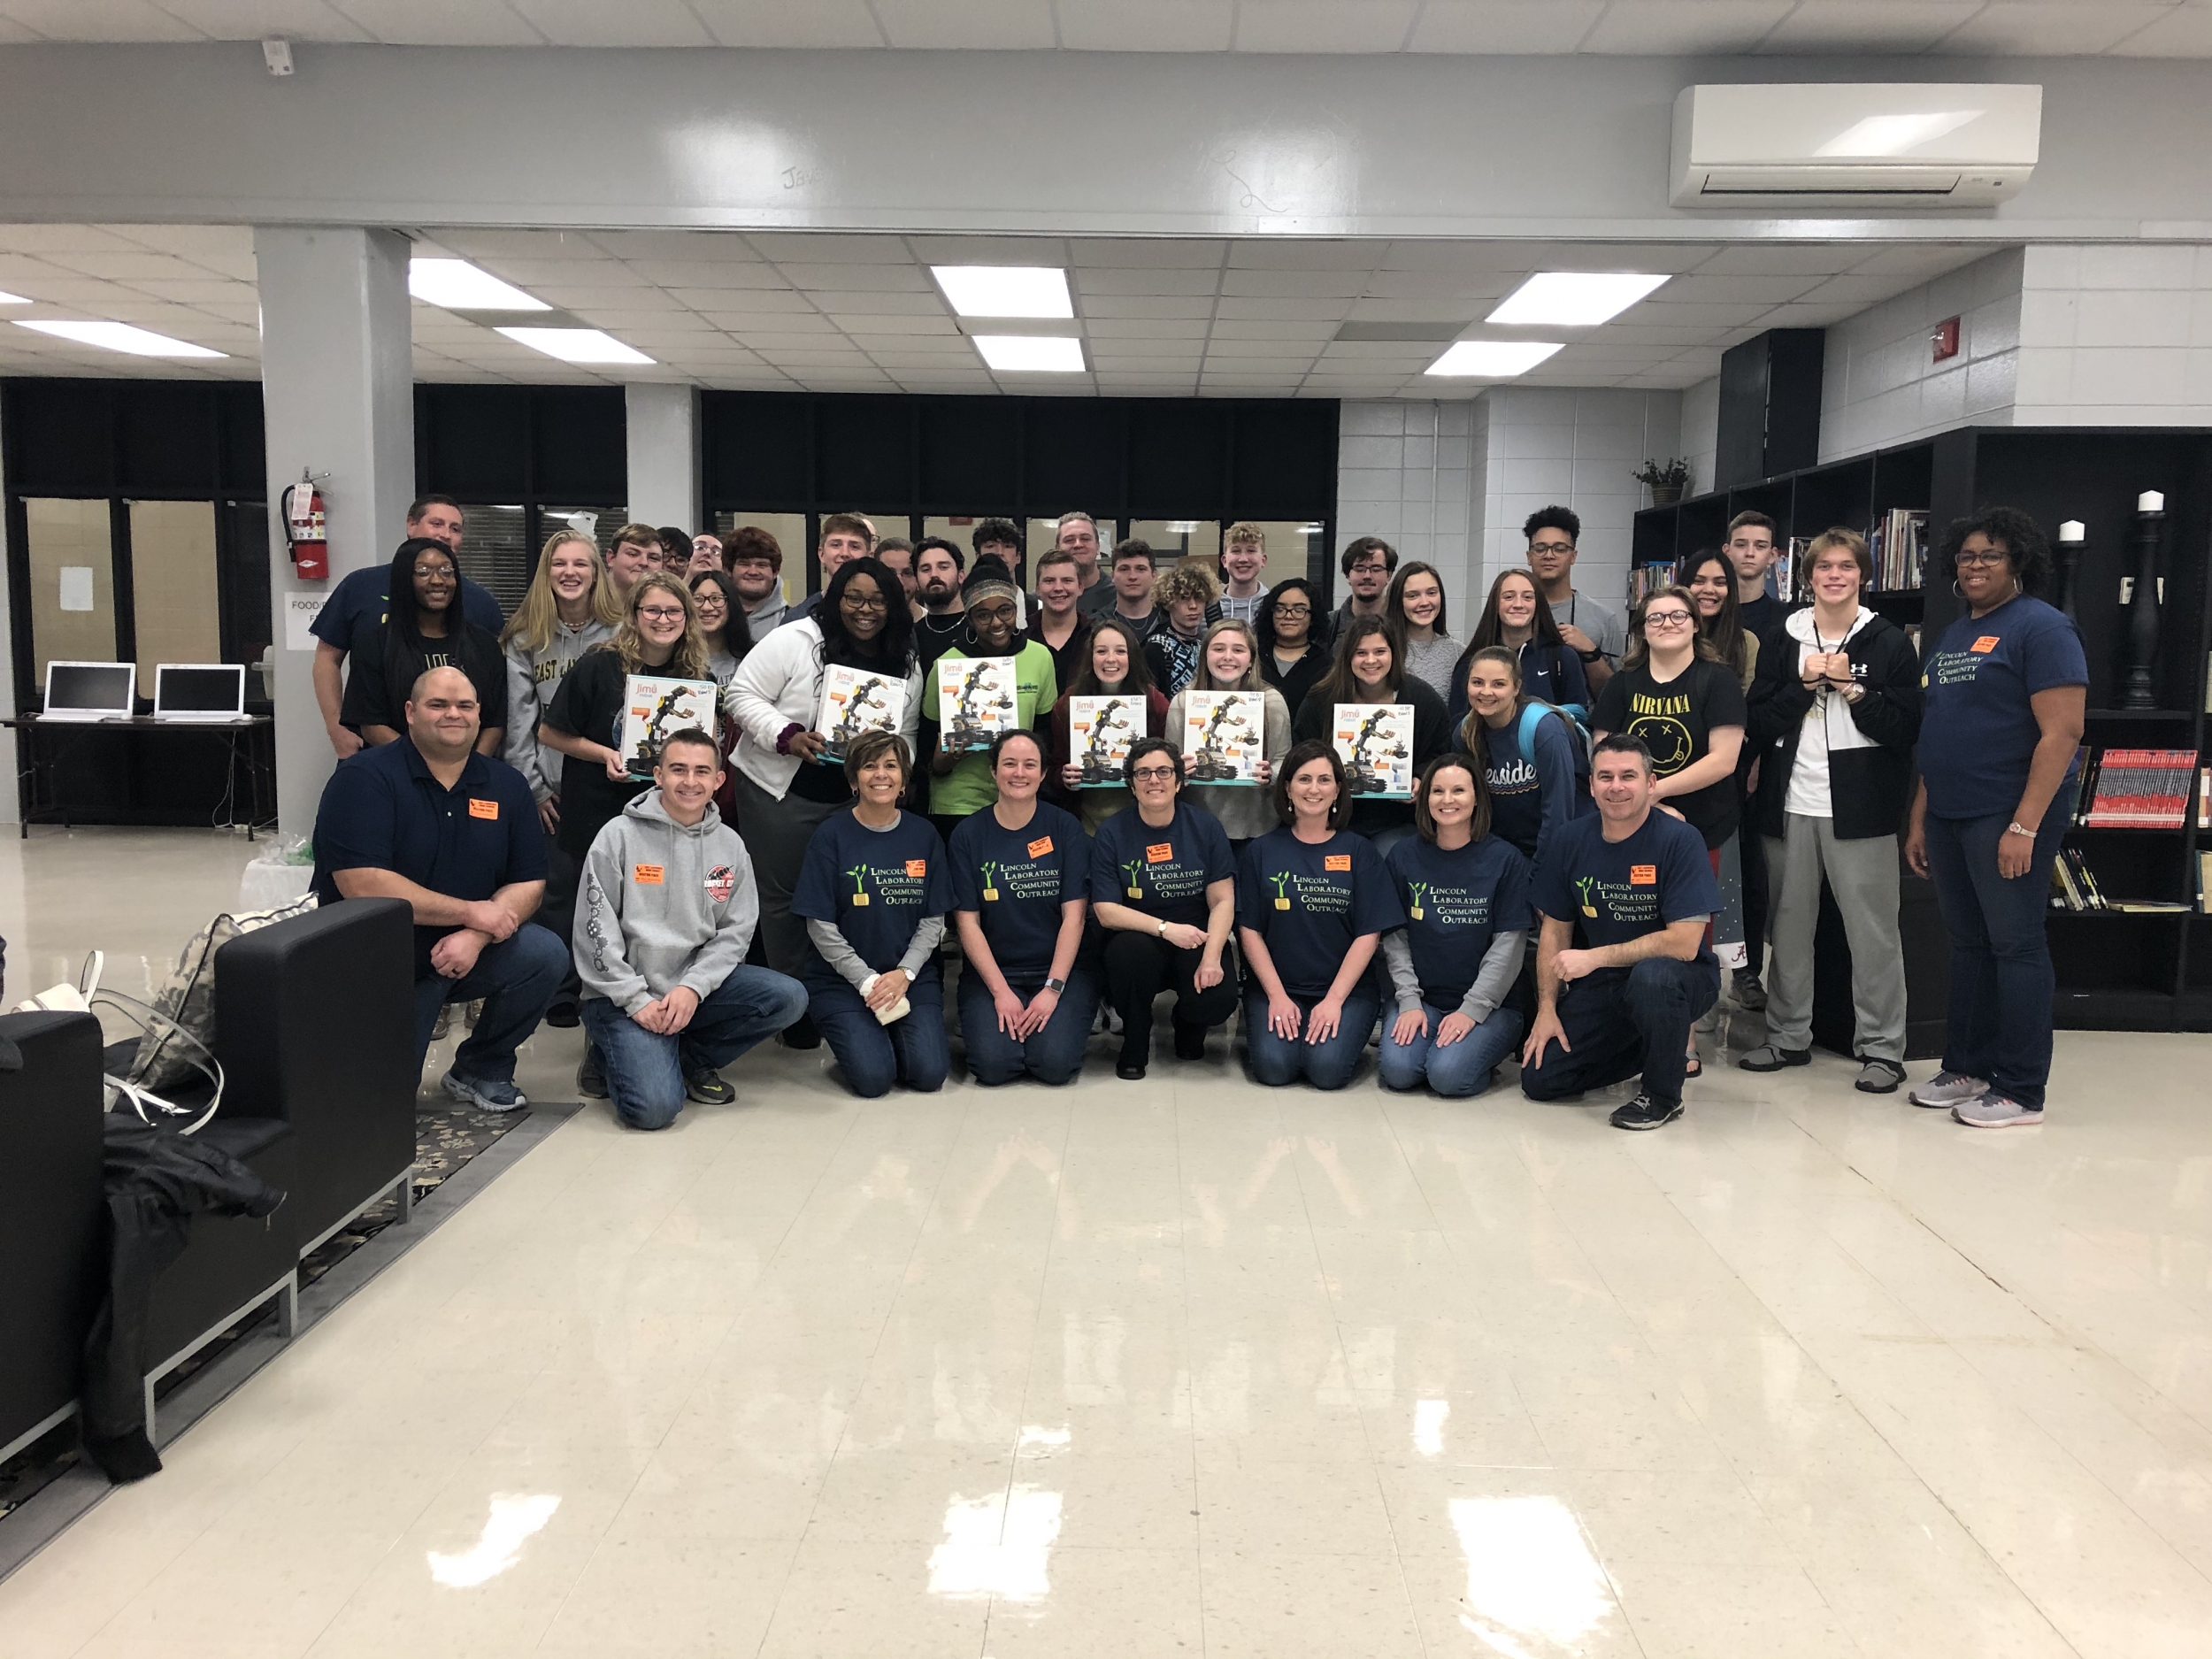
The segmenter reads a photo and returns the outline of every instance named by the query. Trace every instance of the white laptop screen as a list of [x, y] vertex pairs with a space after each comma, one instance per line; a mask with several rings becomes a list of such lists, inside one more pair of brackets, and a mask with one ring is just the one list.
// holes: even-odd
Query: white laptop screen
[[46, 712], [91, 711], [124, 716], [131, 715], [134, 673], [131, 664], [54, 663], [49, 665]]
[[182, 713], [203, 714], [237, 714], [242, 708], [242, 669], [237, 665], [161, 664], [157, 668], [156, 715]]

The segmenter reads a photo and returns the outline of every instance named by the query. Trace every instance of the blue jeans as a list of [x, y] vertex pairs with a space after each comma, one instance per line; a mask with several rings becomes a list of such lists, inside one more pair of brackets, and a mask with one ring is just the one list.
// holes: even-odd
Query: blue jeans
[[897, 1082], [920, 1092], [934, 1092], [942, 1087], [950, 1066], [949, 1043], [944, 1023], [941, 984], [933, 976], [918, 979], [909, 992], [911, 1012], [887, 1026], [864, 1007], [855, 1009], [853, 994], [814, 1001], [812, 1017], [842, 1070], [849, 1087], [864, 1098], [881, 1097]]
[[[1268, 1026], [1269, 999], [1256, 984], [1247, 988], [1244, 1002], [1248, 1064], [1254, 1080], [1266, 1086], [1284, 1086], [1302, 1079], [1323, 1090], [1343, 1089], [1353, 1078], [1378, 1016], [1379, 1002], [1362, 987], [1346, 996], [1338, 1033], [1318, 1044], [1283, 1038]], [[1293, 997], [1302, 1017], [1308, 1017], [1322, 999]]]
[[[1080, 1073], [1099, 995], [1098, 979], [1093, 971], [1079, 963], [1071, 968], [1057, 1007], [1045, 1026], [1025, 1041], [1016, 1041], [1000, 1029], [995, 1006], [980, 974], [964, 966], [959, 979], [956, 1002], [969, 1068], [979, 1083], [994, 1086], [1017, 1081], [1025, 1074], [1051, 1086], [1070, 1083]], [[1009, 979], [1010, 988], [1025, 1003], [1036, 995], [1043, 982]]]
[[1686, 1048], [1693, 1023], [1718, 1000], [1718, 971], [1716, 965], [1654, 956], [1625, 970], [1602, 970], [1562, 987], [1556, 1006], [1568, 1047], [1548, 1044], [1534, 1063], [1521, 1067], [1522, 1093], [1532, 1100], [1553, 1100], [1640, 1076], [1642, 1092], [1655, 1103], [1671, 1107], [1679, 1102], [1686, 1070]]
[[1378, 1071], [1384, 1086], [1394, 1090], [1414, 1090], [1425, 1084], [1437, 1094], [1448, 1098], [1468, 1098], [1485, 1092], [1498, 1064], [1514, 1053], [1525, 1025], [1520, 1013], [1500, 1005], [1457, 1042], [1439, 1047], [1434, 1040], [1441, 1021], [1451, 1010], [1424, 1002], [1422, 1009], [1427, 1018], [1426, 1032], [1405, 1045], [1397, 1044], [1392, 1033], [1399, 1014], [1385, 1012]]
[[447, 1002], [485, 1002], [480, 1022], [457, 1048], [450, 1071], [471, 1080], [512, 1082], [517, 1049], [536, 1030], [570, 962], [567, 942], [534, 923], [526, 923], [505, 941], [484, 946], [471, 973], [457, 981], [434, 975], [415, 981], [417, 1071], [420, 1071], [439, 1010]]
[[763, 1041], [794, 1023], [808, 1010], [808, 995], [799, 981], [769, 969], [741, 964], [700, 1003], [685, 1029], [673, 1036], [650, 1032], [607, 998], [594, 995], [582, 1003], [580, 1018], [598, 1055], [618, 1120], [633, 1128], [657, 1131], [672, 1124], [685, 1106], [687, 1078], [717, 1071]]
[[2053, 864], [2066, 824], [2070, 791], [2062, 788], [2039, 826], [2029, 870], [2022, 877], [2008, 879], [1998, 874], [1997, 848], [2010, 821], [2008, 813], [1969, 819], [1924, 818], [1928, 864], [1949, 939], [1952, 968], [1943, 1069], [1987, 1080], [1994, 1088], [2028, 1106], [2042, 1107], [2053, 1050], [2052, 1009], [2055, 980], [2045, 930]]

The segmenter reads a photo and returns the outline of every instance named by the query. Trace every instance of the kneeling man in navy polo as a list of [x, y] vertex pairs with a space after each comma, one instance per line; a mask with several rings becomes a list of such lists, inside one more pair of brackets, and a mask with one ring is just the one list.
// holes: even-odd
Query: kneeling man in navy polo
[[567, 942], [528, 921], [541, 902], [548, 866], [533, 793], [520, 773], [499, 759], [474, 752], [480, 723], [476, 694], [467, 676], [454, 668], [433, 668], [417, 679], [405, 706], [406, 732], [394, 743], [362, 751], [340, 764], [324, 791], [316, 822], [314, 890], [324, 903], [351, 897], [402, 897], [414, 909], [416, 1060], [420, 1067], [440, 1009], [448, 1002], [484, 1002], [475, 1029], [459, 1047], [442, 1085], [454, 1099], [488, 1110], [510, 1111], [526, 1103], [513, 1080], [517, 1050], [538, 1025], [569, 963]]
[[1610, 1115], [1613, 1126], [1632, 1130], [1655, 1129], [1680, 1116], [1689, 1028], [1718, 999], [1718, 963], [1705, 941], [1708, 922], [1721, 901], [1701, 833], [1655, 803], [1652, 757], [1639, 738], [1614, 733], [1594, 746], [1591, 786], [1598, 814], [1571, 820], [1542, 851], [1530, 896], [1543, 919], [1537, 963], [1537, 1010], [1523, 1048], [1522, 1089], [1531, 1100], [1555, 1100], [1641, 1075], [1641, 1094]]

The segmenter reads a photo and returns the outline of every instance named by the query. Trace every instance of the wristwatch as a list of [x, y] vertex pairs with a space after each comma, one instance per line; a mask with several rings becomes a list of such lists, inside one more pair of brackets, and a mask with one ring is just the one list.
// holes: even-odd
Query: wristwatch
[[1056, 994], [1064, 993], [1067, 983], [1064, 979], [1055, 978], [1048, 978], [1043, 987]]
[[2035, 839], [2036, 832], [2016, 821], [2009, 824], [2006, 833], [2019, 835], [2032, 840]]
[[1585, 663], [1591, 663], [1598, 661], [1603, 655], [1601, 649], [1584, 652], [1578, 652], [1578, 658]]
[[1158, 921], [1157, 929], [1157, 936], [1163, 939], [1165, 938], [1169, 924], [1164, 919]]

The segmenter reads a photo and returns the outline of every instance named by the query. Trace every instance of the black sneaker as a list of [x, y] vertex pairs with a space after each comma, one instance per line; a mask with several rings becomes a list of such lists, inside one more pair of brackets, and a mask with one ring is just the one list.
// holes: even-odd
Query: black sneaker
[[1733, 971], [1732, 990], [1733, 999], [1739, 1007], [1749, 1011], [1763, 1011], [1768, 1005], [1768, 996], [1758, 975], [1747, 967]]
[[696, 1103], [723, 1105], [732, 1103], [735, 1098], [735, 1089], [716, 1071], [706, 1071], [686, 1077], [686, 1094], [687, 1100]]
[[1141, 1080], [1147, 1075], [1148, 1056], [1145, 1051], [1125, 1047], [1116, 1062], [1116, 1073], [1118, 1078], [1125, 1080]]
[[609, 1098], [609, 1091], [595, 1048], [588, 1046], [577, 1073], [577, 1087], [579, 1094], [586, 1098], [603, 1100]]
[[1738, 1067], [1749, 1071], [1765, 1073], [1788, 1068], [1808, 1066], [1810, 1063], [1810, 1048], [1793, 1050], [1768, 1043], [1749, 1051], [1737, 1061]]
[[577, 1028], [580, 1024], [580, 1006], [574, 1002], [557, 1002], [548, 1008], [542, 1022], [549, 1027], [559, 1029]]
[[1683, 1106], [1679, 1100], [1670, 1106], [1654, 1102], [1648, 1095], [1640, 1094], [1618, 1108], [1610, 1115], [1609, 1121], [1614, 1127], [1625, 1130], [1653, 1130], [1671, 1122], [1682, 1115]]
[[1178, 1020], [1174, 1026], [1173, 1050], [1176, 1058], [1182, 1060], [1200, 1060], [1205, 1058], [1207, 1028], [1202, 1025], [1189, 1026]]
[[811, 1050], [818, 1048], [822, 1041], [818, 1028], [809, 1015], [803, 1015], [798, 1020], [780, 1033], [780, 1040], [785, 1047], [796, 1050]]

